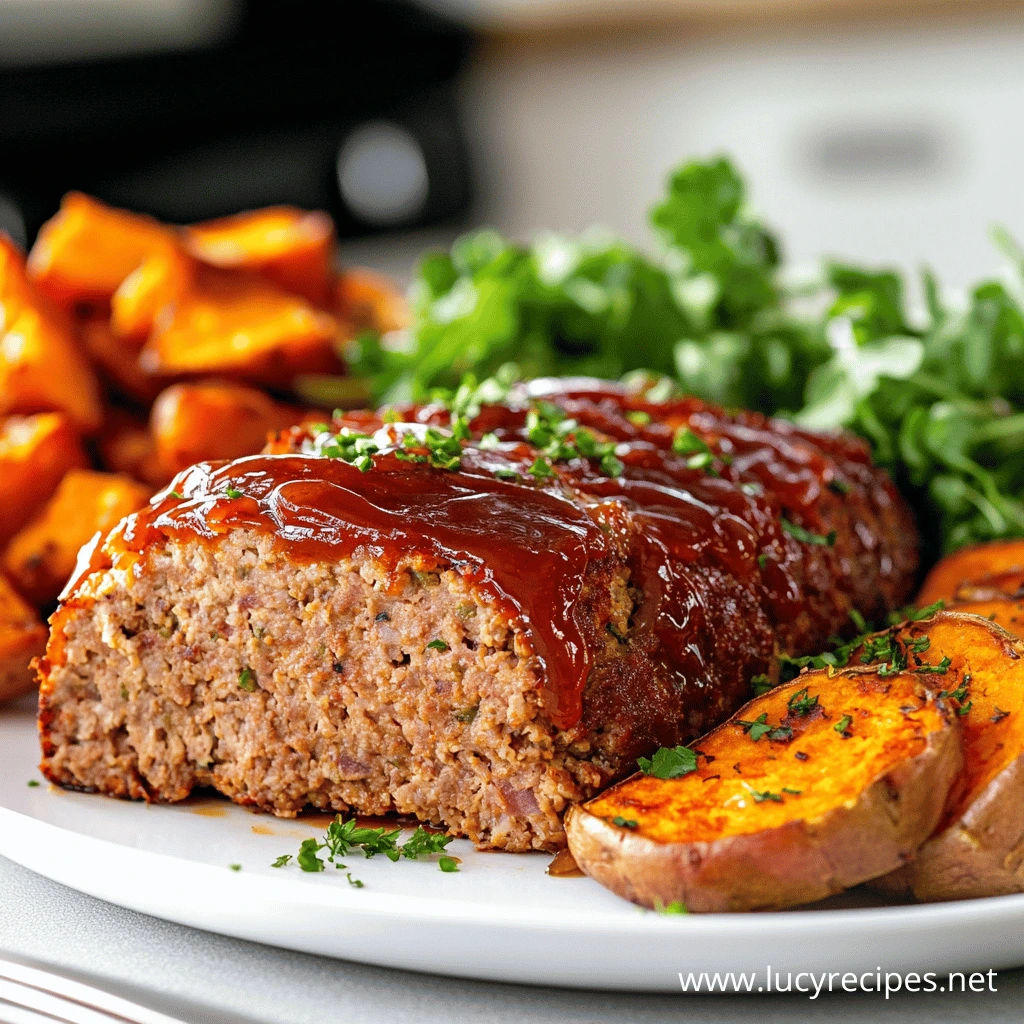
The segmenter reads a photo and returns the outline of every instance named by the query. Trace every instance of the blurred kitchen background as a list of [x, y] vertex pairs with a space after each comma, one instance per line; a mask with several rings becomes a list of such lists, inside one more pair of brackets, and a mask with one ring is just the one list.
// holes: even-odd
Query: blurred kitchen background
[[406, 276], [417, 253], [471, 225], [490, 224], [518, 237], [549, 228], [575, 231], [598, 222], [634, 241], [650, 243], [645, 217], [671, 167], [687, 157], [730, 153], [751, 182], [753, 204], [779, 231], [797, 265], [825, 254], [913, 268], [927, 261], [950, 285], [965, 285], [999, 265], [986, 231], [996, 221], [1024, 236], [1024, 4], [973, 0], [425, 0], [421, 3], [234, 0], [0, 0], [0, 226], [27, 243], [71, 187], [173, 221], [190, 221], [280, 201], [330, 211], [339, 225], [343, 257]]

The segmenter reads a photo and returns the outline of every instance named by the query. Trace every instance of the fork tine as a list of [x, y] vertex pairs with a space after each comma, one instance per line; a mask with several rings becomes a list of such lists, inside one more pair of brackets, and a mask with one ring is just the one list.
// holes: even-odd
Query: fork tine
[[179, 1024], [183, 1022], [98, 989], [50, 972], [0, 958], [0, 997], [20, 1006], [43, 1012], [60, 1021], [67, 1021], [72, 1024]]

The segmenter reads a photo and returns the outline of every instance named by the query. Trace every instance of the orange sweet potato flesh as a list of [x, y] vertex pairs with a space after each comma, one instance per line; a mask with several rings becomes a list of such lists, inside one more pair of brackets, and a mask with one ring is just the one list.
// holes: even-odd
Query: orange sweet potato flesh
[[297, 373], [336, 372], [340, 364], [333, 348], [340, 332], [337, 321], [305, 300], [285, 292], [256, 275], [205, 268], [198, 272], [195, 284], [161, 314], [139, 358], [145, 372], [175, 376], [227, 375], [281, 386]]
[[411, 322], [411, 313], [405, 297], [389, 278], [370, 270], [362, 268], [347, 268], [339, 275], [336, 286], [336, 308], [341, 319], [359, 329], [371, 329], [382, 334], [407, 328]]
[[263, 392], [243, 385], [214, 381], [174, 385], [163, 391], [151, 409], [150, 426], [157, 460], [165, 480], [201, 460], [230, 459], [261, 452], [270, 434], [302, 419], [302, 410], [275, 402]]
[[65, 476], [54, 494], [22, 530], [12, 538], [4, 554], [4, 570], [21, 594], [37, 605], [45, 605], [55, 600], [75, 568], [79, 549], [98, 531], [105, 532], [127, 515], [147, 504], [151, 492], [150, 488], [126, 476], [86, 470], [74, 469]]
[[924, 607], [938, 600], [949, 601], [956, 599], [961, 586], [966, 583], [980, 583], [987, 577], [1014, 571], [1024, 579], [1024, 539], [991, 542], [961, 549], [940, 560], [928, 575], [917, 597], [918, 606]]
[[185, 245], [193, 256], [210, 265], [222, 268], [256, 271], [288, 292], [303, 296], [316, 305], [326, 307], [330, 301], [334, 277], [335, 235], [333, 222], [327, 214], [282, 206], [267, 208], [193, 225], [183, 230]]
[[30, 253], [28, 263], [30, 275], [42, 292], [58, 303], [68, 308], [83, 304], [106, 304], [123, 280], [153, 252], [175, 243], [176, 231], [150, 218], [110, 207], [82, 193], [72, 192], [64, 197], [59, 212], [43, 226]]
[[104, 382], [111, 390], [135, 403], [150, 405], [167, 381], [144, 372], [139, 365], [137, 350], [115, 333], [107, 320], [91, 318], [79, 324], [78, 331], [82, 346], [92, 361]]
[[4, 577], [0, 575], [0, 702], [16, 697], [31, 690], [35, 681], [35, 674], [29, 664], [32, 659], [43, 652], [48, 632], [35, 610], [25, 602]]
[[921, 657], [934, 666], [949, 658], [946, 673], [922, 675], [934, 689], [947, 693], [958, 706], [964, 731], [965, 769], [935, 832], [921, 848], [915, 861], [886, 881], [885, 887], [910, 889], [921, 900], [943, 900], [987, 896], [1024, 891], [1024, 643], [986, 618], [955, 612], [940, 612], [930, 619], [905, 625], [894, 632], [904, 642], [927, 636], [930, 647]]
[[155, 446], [147, 421], [122, 409], [112, 408], [96, 441], [103, 467], [112, 472], [126, 474], [156, 487], [164, 485], [170, 479], [159, 468]]
[[83, 432], [92, 432], [100, 425], [102, 410], [98, 383], [91, 367], [79, 347], [69, 320], [28, 282], [23, 255], [10, 241], [0, 236], [0, 415], [62, 410]]
[[[735, 717], [691, 745], [697, 753], [697, 770], [672, 780], [637, 774], [588, 802], [571, 807], [565, 818], [569, 847], [582, 870], [627, 899], [648, 907], [679, 900], [692, 912], [780, 909], [820, 899], [901, 866], [927, 837], [938, 821], [948, 792], [962, 765], [960, 730], [955, 714], [911, 672], [880, 677], [874, 669], [854, 668], [833, 673], [809, 672], [747, 704]], [[756, 739], [748, 724], [762, 716], [777, 731]]]
[[87, 467], [88, 460], [75, 427], [65, 415], [57, 413], [44, 413], [31, 416], [12, 416], [0, 421], [0, 545], [4, 544], [24, 526], [56, 489], [64, 475], [71, 469]]
[[111, 299], [110, 325], [114, 334], [138, 349], [151, 334], [155, 325], [164, 312], [194, 286], [196, 272], [194, 261], [179, 247], [169, 246], [150, 255], [121, 282]]

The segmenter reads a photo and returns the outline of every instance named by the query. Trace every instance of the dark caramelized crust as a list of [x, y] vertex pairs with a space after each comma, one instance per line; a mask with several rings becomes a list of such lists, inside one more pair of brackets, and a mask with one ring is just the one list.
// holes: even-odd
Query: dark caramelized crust
[[[413, 407], [388, 415], [353, 412], [331, 426], [375, 434], [381, 448], [367, 473], [346, 461], [308, 454], [313, 433], [298, 427], [278, 437], [264, 455], [188, 471], [91, 554], [54, 619], [50, 647], [41, 667], [44, 769], [55, 782], [156, 799], [181, 799], [193, 785], [213, 785], [231, 796], [288, 815], [305, 805], [414, 813], [494, 846], [554, 848], [563, 841], [558, 818], [565, 805], [632, 769], [636, 756], [690, 739], [729, 716], [748, 696], [751, 676], [776, 672], [776, 655], [819, 651], [830, 636], [849, 631], [851, 609], [875, 619], [907, 600], [916, 572], [916, 533], [909, 512], [862, 442], [845, 434], [818, 435], [750, 413], [729, 414], [694, 399], [655, 402], [601, 381], [536, 381], [505, 404], [482, 408], [454, 471], [407, 459], [398, 443], [409, 430], [449, 425], [443, 407]], [[231, 625], [230, 653], [211, 645], [210, 610], [192, 599], [227, 550], [256, 552], [250, 575], [219, 588], [217, 598], [245, 611], [241, 626], [273, 605], [272, 633], [293, 638], [257, 671], [258, 692], [238, 691], [237, 675], [255, 656]], [[541, 452], [530, 439], [528, 411], [549, 402], [604, 442], [615, 441], [620, 473], [598, 458], [555, 459], [548, 474], [531, 472]], [[202, 739], [245, 708], [269, 716], [257, 739]], [[416, 610], [399, 629], [364, 620], [366, 607], [385, 599]], [[338, 652], [349, 690], [302, 660], [320, 647]], [[480, 635], [450, 614], [457, 594], [487, 628]], [[320, 738], [330, 734], [330, 762], [365, 766], [361, 779], [327, 768]], [[157, 714], [180, 742], [151, 749]], [[700, 442], [699, 456], [673, 440], [683, 427]], [[355, 726], [354, 705], [373, 722], [373, 742]], [[288, 575], [317, 580], [312, 603]], [[373, 646], [394, 642], [394, 657], [378, 665]], [[173, 679], [183, 653], [190, 659], [186, 687]], [[114, 676], [131, 676], [127, 699], [113, 685]], [[440, 589], [415, 590], [420, 577], [440, 580]], [[416, 694], [438, 696], [427, 708]]]

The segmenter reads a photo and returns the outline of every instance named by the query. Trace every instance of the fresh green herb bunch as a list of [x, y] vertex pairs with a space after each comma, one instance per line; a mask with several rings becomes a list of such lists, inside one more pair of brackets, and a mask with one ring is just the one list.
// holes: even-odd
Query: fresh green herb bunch
[[[388, 345], [366, 333], [345, 351], [354, 373], [367, 379], [378, 400], [426, 399], [436, 386], [454, 388], [465, 371], [484, 378], [514, 360], [525, 376], [568, 373], [612, 377], [643, 369], [674, 376], [685, 391], [727, 406], [788, 415], [810, 428], [848, 427], [863, 435], [918, 509], [934, 553], [989, 539], [1024, 535], [1024, 254], [1004, 231], [995, 239], [1013, 266], [1012, 280], [982, 282], [959, 307], [947, 304], [933, 275], [923, 274], [927, 313], [918, 324], [906, 313], [904, 281], [893, 271], [875, 272], [836, 262], [826, 263], [816, 282], [799, 290], [785, 286], [778, 242], [746, 206], [744, 181], [726, 158], [685, 164], [670, 177], [667, 195], [650, 213], [661, 249], [646, 256], [620, 240], [593, 231], [575, 239], [546, 234], [527, 246], [510, 242], [491, 230], [462, 237], [448, 253], [432, 253], [421, 262], [412, 290], [414, 320], [406, 345]], [[691, 458], [709, 463], [709, 453], [693, 452]]]

